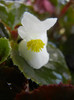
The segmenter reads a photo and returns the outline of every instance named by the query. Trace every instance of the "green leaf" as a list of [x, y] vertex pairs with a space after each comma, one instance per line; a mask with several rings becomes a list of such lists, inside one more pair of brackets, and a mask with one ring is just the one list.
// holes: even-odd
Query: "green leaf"
[[35, 69], [33, 68], [29, 65], [27, 63], [19, 54], [18, 50], [18, 46], [16, 45], [13, 46], [12, 48], [13, 48], [12, 50], [11, 57], [13, 61], [14, 64], [18, 66], [21, 71], [27, 78], [30, 78], [39, 84], [55, 84], [53, 83], [57, 84], [61, 82], [66, 83], [71, 79], [69, 71], [65, 62], [64, 57], [61, 52], [61, 51], [57, 49], [57, 48], [50, 44], [48, 44], [47, 49], [48, 47], [48, 51], [50, 54], [50, 61], [47, 63], [49, 64], [47, 64], [40, 69]]
[[8, 39], [4, 38], [0, 38], [0, 64], [4, 62], [6, 60], [10, 53], [10, 45]]

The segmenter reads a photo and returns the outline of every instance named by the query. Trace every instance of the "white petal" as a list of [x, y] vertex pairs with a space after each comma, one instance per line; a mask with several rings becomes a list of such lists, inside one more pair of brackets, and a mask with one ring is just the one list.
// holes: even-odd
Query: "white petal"
[[50, 18], [46, 19], [46, 20], [42, 22], [44, 26], [44, 29], [48, 30], [49, 29], [56, 23], [57, 19], [58, 18]]
[[33, 34], [38, 34], [43, 31], [40, 30], [42, 30], [41, 23], [41, 21], [35, 16], [28, 12], [25, 12], [24, 14], [21, 22], [25, 29], [26, 31], [27, 29], [28, 33]]
[[45, 65], [45, 63], [46, 65], [49, 60], [49, 55], [46, 49], [46, 45], [43, 49], [43, 50], [38, 53], [34, 52], [30, 51], [32, 50], [27, 50], [27, 48], [26, 44], [27, 44], [25, 40], [23, 40], [19, 45], [19, 52], [21, 56], [25, 59], [30, 66], [36, 69], [38, 69]]

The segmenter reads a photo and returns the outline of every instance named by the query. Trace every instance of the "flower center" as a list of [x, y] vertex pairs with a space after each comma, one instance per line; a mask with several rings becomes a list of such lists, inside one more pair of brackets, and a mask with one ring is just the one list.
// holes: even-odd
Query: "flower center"
[[28, 50], [32, 49], [31, 50], [31, 51], [38, 52], [40, 52], [40, 49], [42, 52], [42, 49], [44, 46], [45, 45], [42, 40], [38, 39], [34, 39], [36, 40], [31, 40], [28, 42], [27, 43]]

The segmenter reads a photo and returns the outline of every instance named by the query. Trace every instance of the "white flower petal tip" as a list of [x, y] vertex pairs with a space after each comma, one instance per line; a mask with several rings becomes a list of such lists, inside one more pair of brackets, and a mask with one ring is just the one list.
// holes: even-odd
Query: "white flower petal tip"
[[44, 26], [46, 30], [50, 29], [57, 21], [57, 18], [49, 18], [44, 21], [43, 22]]
[[21, 22], [23, 26], [20, 26], [18, 29], [18, 33], [21, 37], [23, 39], [19, 45], [19, 52], [20, 56], [22, 56], [30, 66], [36, 69], [39, 69], [43, 66], [48, 63], [49, 59], [49, 55], [47, 51], [47, 47], [46, 49], [48, 39], [47, 38], [47, 33], [46, 31], [50, 28], [56, 23], [57, 19], [58, 18], [49, 18], [44, 21], [41, 21], [36, 17], [30, 13], [29, 12], [25, 12], [21, 21]]
[[23, 15], [23, 17], [21, 21], [21, 22], [24, 27], [29, 21], [29, 25], [30, 23], [31, 25], [36, 23], [36, 24], [40, 22], [40, 21], [37, 17], [32, 14], [28, 12], [25, 12]]

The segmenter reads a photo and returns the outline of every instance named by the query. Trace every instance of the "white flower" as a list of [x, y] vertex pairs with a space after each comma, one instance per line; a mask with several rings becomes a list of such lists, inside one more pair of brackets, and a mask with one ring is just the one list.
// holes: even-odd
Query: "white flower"
[[56, 23], [57, 19], [58, 18], [49, 18], [43, 21], [41, 21], [36, 17], [28, 12], [25, 12], [21, 21], [21, 22], [23, 26], [21, 26], [18, 28], [18, 32], [21, 38], [23, 39], [19, 45], [19, 50], [20, 56], [21, 56], [26, 60], [29, 65], [36, 69], [38, 69], [42, 67], [43, 66], [48, 63], [49, 59], [49, 55], [47, 51], [47, 47], [46, 49], [48, 39], [47, 38], [47, 30], [49, 29]]

